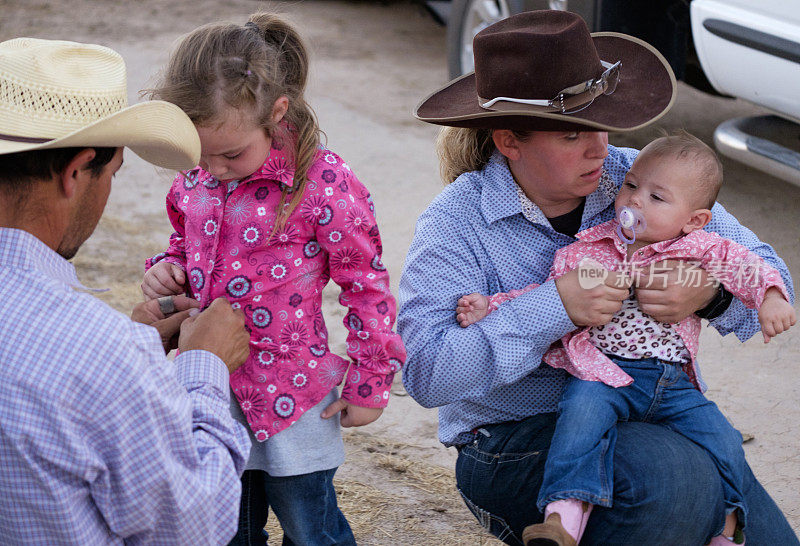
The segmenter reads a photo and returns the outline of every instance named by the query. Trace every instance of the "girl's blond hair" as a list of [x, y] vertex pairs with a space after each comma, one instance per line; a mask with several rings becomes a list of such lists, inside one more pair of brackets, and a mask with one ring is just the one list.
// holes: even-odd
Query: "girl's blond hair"
[[[247, 112], [272, 138], [287, 143], [296, 142], [294, 153], [295, 171], [292, 188], [284, 187], [277, 210], [276, 229], [282, 228], [302, 198], [307, 181], [307, 175], [320, 145], [321, 133], [314, 112], [306, 102], [304, 96], [309, 64], [307, 48], [295, 28], [276, 14], [261, 12], [251, 15], [247, 24], [213, 23], [200, 27], [182, 39], [154, 88], [144, 91], [150, 98], [164, 100], [180, 107], [196, 125], [203, 126], [224, 123], [223, 114], [229, 108]], [[289, 107], [284, 117], [293, 132], [287, 135], [272, 121], [273, 105], [283, 95], [289, 99]], [[291, 202], [285, 206], [291, 193]]]

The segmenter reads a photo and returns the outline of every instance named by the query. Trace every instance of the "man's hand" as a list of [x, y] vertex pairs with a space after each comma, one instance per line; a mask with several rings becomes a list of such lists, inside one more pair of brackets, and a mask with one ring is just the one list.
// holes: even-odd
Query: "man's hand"
[[771, 338], [787, 330], [796, 323], [796, 314], [794, 308], [789, 302], [785, 300], [779, 290], [773, 287], [767, 290], [761, 306], [758, 311], [758, 317], [765, 343], [769, 342]]
[[595, 270], [601, 273], [593, 287], [587, 289], [588, 284], [584, 281], [579, 280], [579, 274], [588, 270], [585, 265], [570, 271], [555, 281], [556, 287], [569, 318], [577, 326], [600, 326], [608, 323], [616, 312], [621, 309], [622, 303], [628, 296], [630, 283], [629, 278], [617, 272], [603, 270], [599, 264]]
[[244, 314], [240, 309], [234, 310], [225, 298], [216, 298], [207, 309], [185, 321], [181, 326], [178, 347], [181, 352], [193, 350], [205, 350], [213, 353], [221, 359], [232, 373], [242, 365], [249, 355], [249, 349], [250, 335], [244, 326], [245, 322]]
[[708, 272], [697, 267], [691, 267], [691, 275], [687, 275], [687, 262], [680, 260], [666, 260], [654, 263], [652, 267], [635, 271], [633, 281], [638, 305], [642, 312], [659, 321], [669, 323], [677, 323], [706, 306], [712, 301], [718, 289], [716, 281]]
[[176, 311], [166, 318], [162, 312], [158, 301], [154, 299], [136, 305], [132, 310], [131, 319], [137, 322], [155, 327], [159, 333], [166, 353], [171, 350], [177, 348], [178, 336], [181, 324], [189, 317], [192, 309], [200, 308], [199, 302], [186, 296], [180, 295], [172, 297]]
[[157, 263], [146, 271], [141, 285], [141, 289], [146, 300], [155, 299], [159, 297], [180, 294], [184, 294], [186, 290], [186, 275], [182, 268], [169, 262], [162, 261]]
[[372, 423], [380, 417], [384, 408], [369, 408], [357, 406], [349, 403], [339, 398], [323, 410], [321, 417], [325, 419], [329, 419], [341, 411], [341, 418], [340, 423], [343, 428], [363, 426]]

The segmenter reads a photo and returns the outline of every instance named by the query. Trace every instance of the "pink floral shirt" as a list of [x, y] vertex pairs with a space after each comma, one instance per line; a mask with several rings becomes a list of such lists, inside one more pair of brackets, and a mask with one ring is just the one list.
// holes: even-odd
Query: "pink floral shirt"
[[[247, 178], [231, 183], [220, 181], [199, 167], [176, 177], [167, 198], [167, 212], [175, 231], [165, 252], [147, 260], [146, 268], [162, 260], [181, 266], [188, 274], [187, 292], [205, 307], [215, 298], [224, 297], [243, 310], [251, 336], [250, 357], [230, 378], [231, 387], [256, 438], [262, 442], [292, 424], [347, 376], [341, 397], [361, 407], [386, 407], [394, 374], [402, 367], [406, 352], [399, 337], [392, 329], [396, 314], [396, 303], [390, 291], [388, 274], [381, 260], [382, 245], [370, 195], [343, 160], [328, 149], [320, 149], [309, 173], [303, 197], [282, 228], [273, 234], [281, 189], [293, 184], [294, 166], [292, 157], [275, 138], [269, 155], [262, 167]], [[331, 278], [341, 287], [340, 303], [349, 309], [343, 321], [348, 330], [347, 352], [353, 363], [348, 369], [348, 361], [329, 351], [327, 331], [322, 313], [322, 290]]]
[[[745, 247], [717, 234], [699, 230], [678, 238], [649, 245], [636, 251], [630, 260], [625, 261], [626, 245], [620, 241], [616, 233], [617, 220], [612, 220], [576, 234], [578, 241], [557, 250], [548, 280], [558, 278], [578, 267], [583, 259], [590, 258], [610, 271], [635, 270], [645, 272], [656, 262], [668, 259], [691, 260], [694, 265], [685, 268], [686, 282], [690, 282], [694, 271], [704, 269], [713, 275], [728, 290], [750, 308], [759, 308], [766, 292], [771, 287], [778, 288], [788, 301], [789, 297], [779, 272]], [[568, 334], [550, 348], [543, 358], [551, 366], [564, 369], [579, 379], [602, 382], [614, 387], [627, 386], [633, 379], [597, 348], [590, 340], [589, 328], [583, 328]], [[699, 390], [706, 389], [700, 380], [696, 356], [698, 352], [701, 319], [693, 314], [675, 325], [675, 331], [689, 352], [691, 360], [684, 365], [684, 370]], [[495, 310], [502, 302], [533, 289], [539, 285], [533, 284], [522, 289], [490, 296], [489, 311]]]

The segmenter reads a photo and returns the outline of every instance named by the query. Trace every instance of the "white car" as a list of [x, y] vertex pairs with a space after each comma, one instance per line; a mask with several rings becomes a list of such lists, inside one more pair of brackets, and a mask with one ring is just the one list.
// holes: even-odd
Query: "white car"
[[472, 39], [477, 32], [489, 25], [512, 14], [531, 9], [568, 9], [582, 15], [591, 31], [617, 31], [640, 37], [657, 47], [671, 64], [678, 78], [703, 91], [740, 98], [770, 110], [775, 114], [728, 120], [715, 130], [715, 142], [718, 152], [800, 186], [800, 0], [794, 0], [557, 0], [427, 0], [426, 5], [447, 27], [448, 67], [452, 77], [472, 70]]

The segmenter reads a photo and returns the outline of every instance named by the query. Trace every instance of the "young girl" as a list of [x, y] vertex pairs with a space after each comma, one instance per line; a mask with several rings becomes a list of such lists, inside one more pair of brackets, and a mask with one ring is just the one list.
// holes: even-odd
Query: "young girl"
[[[700, 394], [704, 388], [696, 362], [701, 319], [694, 315], [676, 324], [658, 322], [641, 311], [634, 297], [629, 297], [608, 323], [570, 333], [544, 355], [545, 363], [568, 370], [572, 376], [562, 394], [555, 434], [548, 456], [537, 506], [545, 512], [545, 523], [529, 526], [523, 535], [527, 544], [575, 544], [579, 542], [593, 504], [610, 507], [611, 464], [617, 421], [642, 420], [660, 423], [682, 434], [709, 451], [720, 470], [728, 513], [723, 534], [714, 538], [710, 545], [743, 544], [743, 536], [733, 537], [738, 524], [743, 527], [747, 508], [744, 503], [741, 483], [745, 462], [740, 436], [713, 403]], [[581, 265], [588, 258], [601, 268], [631, 274], [644, 271], [663, 259], [687, 259], [712, 272], [724, 287], [750, 307], [757, 308], [765, 342], [795, 324], [796, 317], [780, 273], [742, 245], [703, 230], [711, 219], [711, 210], [722, 182], [722, 169], [716, 154], [700, 140], [686, 133], [657, 139], [641, 150], [630, 169], [614, 203], [618, 212], [624, 207], [640, 218], [637, 226], [624, 230], [616, 219], [577, 233], [578, 241], [556, 251], [550, 278], [558, 278]], [[458, 323], [464, 328], [484, 318], [504, 303], [539, 286], [534, 284], [515, 291], [487, 296], [476, 293], [459, 298], [456, 311]], [[691, 267], [686, 267], [684, 283], [697, 282]], [[599, 280], [583, 287], [589, 289], [603, 282]]]
[[[168, 250], [148, 260], [142, 288], [146, 299], [187, 292], [205, 307], [215, 298], [225, 297], [244, 312], [251, 335], [250, 358], [229, 380], [237, 402], [232, 403], [232, 413], [252, 430], [253, 446], [244, 476], [239, 528], [233, 544], [263, 544], [268, 505], [273, 509], [284, 531], [284, 544], [355, 544], [352, 531], [337, 505], [332, 479], [344, 456], [338, 416], [341, 412], [341, 426], [361, 426], [376, 420], [387, 403], [393, 377], [402, 365], [406, 354], [399, 338], [392, 330], [396, 308], [381, 255], [381, 242], [369, 193], [338, 155], [320, 146], [320, 130], [304, 96], [308, 65], [307, 51], [295, 29], [274, 15], [258, 12], [244, 25], [216, 23], [195, 30], [180, 42], [152, 96], [178, 105], [190, 116], [200, 135], [202, 153], [199, 167], [177, 176], [167, 197], [167, 211], [174, 230]], [[330, 351], [322, 311], [322, 289], [331, 278], [342, 288], [339, 302], [349, 308], [344, 323], [348, 330], [347, 351], [353, 365]], [[340, 399], [335, 388], [346, 376]]]

